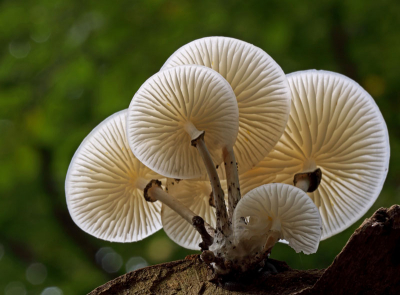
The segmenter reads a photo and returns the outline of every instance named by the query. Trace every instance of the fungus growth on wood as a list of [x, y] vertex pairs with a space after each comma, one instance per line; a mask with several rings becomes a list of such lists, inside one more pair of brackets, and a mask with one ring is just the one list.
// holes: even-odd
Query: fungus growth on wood
[[135, 94], [128, 109], [110, 116], [92, 131], [77, 150], [71, 162], [66, 179], [66, 195], [69, 211], [76, 224], [90, 234], [109, 241], [132, 242], [145, 238], [164, 226], [169, 237], [181, 246], [202, 251], [201, 259], [212, 268], [216, 276], [249, 271], [263, 266], [277, 241], [284, 241], [297, 252], [316, 253], [320, 241], [341, 232], [360, 218], [372, 205], [378, 196], [387, 175], [390, 152], [386, 124], [372, 97], [354, 81], [339, 74], [323, 71], [304, 71], [286, 75], [275, 61], [261, 49], [240, 40], [222, 37], [208, 37], [191, 42], [178, 50], [167, 60], [161, 71], [149, 78]]

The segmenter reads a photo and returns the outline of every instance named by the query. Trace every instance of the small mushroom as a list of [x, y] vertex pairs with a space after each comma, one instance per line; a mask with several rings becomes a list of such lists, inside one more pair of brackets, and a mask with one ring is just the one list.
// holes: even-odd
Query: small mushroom
[[[136, 157], [153, 170], [168, 177], [184, 179], [200, 177], [207, 172], [213, 189], [215, 205], [221, 215], [217, 227], [221, 232], [228, 233], [229, 229], [228, 219], [224, 199], [224, 195], [214, 163], [222, 162], [222, 147], [232, 147], [235, 142], [238, 130], [238, 110], [236, 98], [229, 84], [220, 74], [206, 67], [193, 65], [185, 65], [162, 71], [154, 75], [145, 82], [134, 96], [130, 104], [127, 122], [127, 133], [129, 144]], [[198, 152], [193, 149], [192, 145], [196, 147]]]
[[72, 218], [77, 225], [86, 232], [98, 238], [115, 242], [132, 242], [141, 240], [161, 229], [161, 203], [147, 203], [143, 197], [143, 190], [150, 180], [162, 177], [142, 164], [132, 153], [127, 142], [125, 125], [126, 121], [127, 110], [123, 110], [110, 116], [98, 125], [83, 141], [75, 153], [68, 169], [65, 186], [67, 205]]
[[[167, 185], [168, 193], [197, 215], [203, 217], [206, 223], [215, 228], [217, 219], [215, 209], [210, 202], [210, 196], [212, 199], [212, 189], [209, 181], [199, 180], [195, 181], [191, 180], [182, 180], [178, 182], [172, 179], [167, 179]], [[199, 245], [203, 240], [199, 233], [177, 213], [169, 207], [162, 205], [161, 217], [163, 228], [166, 233], [174, 242], [183, 247], [194, 250], [198, 250], [200, 249]], [[220, 182], [224, 189], [227, 186], [225, 181]]]
[[[247, 193], [238, 204], [235, 211], [233, 219], [234, 235], [239, 247], [243, 249], [247, 255], [256, 251], [261, 254], [269, 251], [279, 239], [285, 239], [292, 248], [298, 253], [301, 251], [307, 254], [311, 254], [317, 251], [321, 235], [321, 219], [317, 208], [310, 198], [302, 190], [290, 185], [277, 183], [260, 186]], [[247, 222], [242, 222], [244, 218]]]
[[388, 171], [390, 151], [387, 127], [381, 113], [373, 99], [362, 87], [352, 80], [340, 74], [324, 71], [310, 70], [289, 74], [288, 79], [292, 92], [292, 103], [290, 117], [285, 132], [273, 151], [254, 168], [239, 177], [246, 191], [265, 183], [278, 182], [293, 184], [294, 180], [297, 186], [302, 187], [304, 191], [310, 191], [310, 184], [315, 183], [315, 173], [321, 173], [320, 184], [316, 190], [308, 194], [319, 209], [323, 223], [323, 240], [346, 229], [366, 213], [380, 193]]

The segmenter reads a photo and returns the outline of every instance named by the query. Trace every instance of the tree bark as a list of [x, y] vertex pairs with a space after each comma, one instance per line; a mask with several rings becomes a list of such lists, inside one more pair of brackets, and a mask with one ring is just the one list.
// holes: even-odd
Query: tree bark
[[185, 260], [178, 261], [147, 267], [121, 276], [97, 288], [90, 293], [91, 295], [120, 294], [262, 294], [295, 294], [300, 295], [323, 294], [400, 294], [400, 205], [393, 205], [390, 209], [380, 208], [357, 229], [341, 252], [327, 269], [317, 270], [293, 270], [286, 263], [270, 259], [270, 263], [275, 267], [278, 273], [262, 272], [244, 275], [239, 280], [215, 283], [208, 281], [211, 276], [210, 271], [197, 255], [188, 256]]
[[366, 219], [350, 238], [343, 249], [312, 288], [301, 293], [303, 295], [324, 293], [325, 294], [400, 294], [400, 205], [394, 205], [388, 209], [382, 207], [376, 211], [371, 218]]

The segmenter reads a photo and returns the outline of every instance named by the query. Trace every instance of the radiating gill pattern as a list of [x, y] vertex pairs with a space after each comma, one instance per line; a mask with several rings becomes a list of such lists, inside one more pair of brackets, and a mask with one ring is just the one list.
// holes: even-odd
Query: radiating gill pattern
[[[315, 253], [318, 247], [321, 234], [321, 219], [317, 207], [303, 191], [291, 185], [274, 183], [260, 186], [247, 193], [238, 204], [235, 211], [233, 221], [235, 230], [235, 234], [247, 235], [248, 237], [265, 235], [270, 230], [276, 230], [281, 232], [281, 238], [286, 240], [289, 244], [297, 253], [302, 251], [306, 254]], [[241, 219], [242, 217], [249, 218], [249, 224], [243, 227]]]
[[109, 117], [96, 127], [83, 141], [72, 159], [68, 172], [66, 182], [66, 197], [69, 210], [75, 223], [85, 231], [94, 236], [108, 241], [121, 242], [133, 242], [143, 239], [157, 231], [161, 228], [161, 202], [149, 203], [144, 200], [143, 190], [137, 182], [139, 176], [149, 182], [152, 179], [160, 179], [160, 175], [152, 171], [137, 160], [131, 151], [127, 142], [125, 125], [127, 109]]
[[186, 64], [194, 64], [206, 66], [220, 73], [231, 85], [236, 95], [239, 108], [239, 133], [234, 148], [236, 159], [241, 173], [247, 171], [263, 159], [274, 146], [283, 133], [288, 118], [290, 105], [290, 90], [284, 73], [277, 63], [264, 51], [246, 42], [231, 38], [221, 37], [209, 37], [196, 40], [180, 48], [167, 60], [162, 69], [165, 69]]
[[[196, 181], [186, 180], [177, 181], [168, 179], [167, 183], [168, 193], [176, 198], [191, 210], [206, 221], [210, 225], [215, 228], [216, 224], [216, 219], [215, 208], [210, 206], [209, 201], [212, 189], [209, 181], [204, 181], [200, 180]], [[192, 226], [173, 210], [163, 204], [161, 214], [163, 227], [168, 236], [176, 243], [183, 247], [194, 250], [200, 250], [199, 244], [202, 240], [199, 233]], [[221, 186], [224, 188], [225, 194], [227, 198], [226, 181], [221, 181]]]
[[132, 150], [138, 159], [155, 171], [167, 177], [184, 179], [200, 177], [206, 174], [205, 167], [198, 152], [191, 144], [191, 139], [184, 127], [190, 121], [198, 130], [205, 131], [205, 142], [215, 163], [221, 162], [222, 158], [221, 147], [226, 146], [232, 146], [235, 142], [238, 130], [238, 109], [235, 96], [230, 86], [223, 77], [216, 72], [202, 66], [182, 66], [159, 72], [146, 81], [134, 96], [129, 109], [128, 118], [128, 139]]
[[322, 169], [322, 180], [318, 190], [308, 194], [320, 210], [323, 223], [323, 231], [322, 240], [342, 231], [351, 225], [366, 213], [379, 195], [387, 174], [390, 154], [387, 127], [379, 110], [371, 96], [356, 83], [352, 80], [342, 75], [324, 71], [305, 71], [287, 75], [292, 92], [292, 103], [290, 117], [284, 134], [274, 149], [255, 169], [240, 176], [243, 186], [248, 190], [265, 183], [278, 182], [293, 184], [293, 178], [296, 173], [314, 170], [318, 167]]

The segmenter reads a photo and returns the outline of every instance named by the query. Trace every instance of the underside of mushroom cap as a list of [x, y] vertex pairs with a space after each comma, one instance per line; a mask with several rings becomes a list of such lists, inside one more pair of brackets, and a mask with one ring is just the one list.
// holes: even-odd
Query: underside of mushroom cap
[[[167, 179], [167, 185], [168, 193], [179, 201], [196, 214], [201, 217], [211, 226], [215, 228], [216, 226], [216, 213], [215, 208], [210, 205], [210, 197], [212, 201], [212, 189], [209, 181], [197, 180], [179, 180]], [[162, 205], [161, 217], [164, 230], [169, 237], [177, 244], [185, 248], [195, 250], [200, 250], [199, 245], [202, 241], [200, 234], [195, 230], [193, 226], [184, 220], [181, 216], [168, 206]], [[226, 196], [226, 182], [221, 180], [221, 184], [224, 189]]]
[[86, 232], [98, 238], [114, 242], [132, 242], [141, 240], [161, 229], [161, 206], [159, 202], [152, 203], [146, 202], [143, 196], [143, 188], [139, 188], [137, 181], [140, 177], [147, 180], [160, 179], [160, 176], [142, 164], [132, 153], [127, 142], [125, 125], [126, 121], [127, 109], [112, 115], [101, 123], [86, 137], [77, 150], [69, 166], [65, 184], [66, 198], [69, 211], [75, 223]]
[[280, 138], [287, 122], [290, 108], [290, 93], [285, 74], [276, 62], [264, 51], [246, 42], [231, 38], [223, 37], [206, 37], [187, 44], [180, 48], [167, 60], [162, 69], [166, 69], [186, 64], [204, 65], [218, 72], [230, 83], [235, 93], [239, 108], [239, 131], [234, 150], [235, 156], [238, 163], [239, 172], [244, 172], [250, 169], [266, 156]]
[[292, 103], [290, 117], [284, 134], [272, 152], [252, 170], [241, 175], [240, 179], [244, 189], [251, 189], [263, 183], [279, 182], [293, 184], [293, 178], [296, 173], [312, 171], [317, 168], [322, 169], [322, 180], [317, 190], [309, 195], [319, 209], [323, 223], [323, 230], [322, 239], [328, 238], [346, 229], [364, 215], [373, 204], [380, 193], [388, 171], [390, 151], [387, 127], [380, 111], [373, 99], [362, 87], [352, 80], [342, 75], [325, 71], [310, 70], [289, 74], [288, 79], [292, 92]]
[[[258, 243], [253, 237], [260, 237], [260, 242], [264, 242], [265, 237], [267, 237], [269, 232], [280, 232], [280, 238], [286, 240], [290, 246], [298, 253], [301, 251], [306, 254], [311, 254], [317, 251], [321, 235], [321, 219], [317, 208], [310, 198], [301, 190], [291, 185], [277, 183], [260, 186], [252, 190], [245, 195], [238, 204], [234, 212], [233, 221], [234, 232], [237, 243], [253, 238], [251, 243]], [[247, 219], [247, 224], [243, 224], [243, 218]]]
[[153, 170], [167, 177], [180, 179], [197, 178], [206, 174], [205, 166], [197, 150], [191, 144], [192, 137], [188, 133], [193, 126], [200, 131], [205, 131], [204, 139], [212, 158], [215, 163], [222, 162], [222, 146], [234, 146], [238, 131], [238, 108], [235, 96], [229, 84], [220, 74], [206, 67], [193, 65], [186, 65], [162, 71], [154, 75], [145, 82], [134, 96], [130, 105], [127, 121], [127, 134], [130, 147], [137, 158]]

